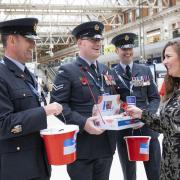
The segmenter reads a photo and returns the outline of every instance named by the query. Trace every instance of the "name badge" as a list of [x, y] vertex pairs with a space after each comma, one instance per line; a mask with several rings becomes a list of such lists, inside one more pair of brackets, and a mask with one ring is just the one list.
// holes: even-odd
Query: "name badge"
[[126, 96], [126, 101], [128, 105], [136, 105], [136, 97], [134, 96]]

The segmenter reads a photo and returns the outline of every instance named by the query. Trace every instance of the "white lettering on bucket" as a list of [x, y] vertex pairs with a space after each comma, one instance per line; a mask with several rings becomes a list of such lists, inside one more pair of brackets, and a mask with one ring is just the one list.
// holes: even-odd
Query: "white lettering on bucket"
[[66, 139], [64, 142], [64, 155], [71, 154], [75, 152], [76, 152], [76, 142], [74, 138], [69, 138], [71, 139]]
[[149, 150], [148, 145], [147, 143], [140, 143], [140, 154], [149, 154]]

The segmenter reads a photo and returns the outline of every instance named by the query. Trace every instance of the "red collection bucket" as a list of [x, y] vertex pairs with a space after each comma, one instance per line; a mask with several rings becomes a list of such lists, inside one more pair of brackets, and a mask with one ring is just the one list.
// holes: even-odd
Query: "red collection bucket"
[[50, 129], [46, 129], [41, 131], [41, 135], [43, 138], [46, 150], [48, 161], [49, 164], [52, 165], [63, 165], [71, 163], [75, 161], [76, 159], [76, 140], [77, 134], [79, 130], [78, 126], [74, 125], [65, 125], [58, 129], [54, 129], [56, 128]]
[[149, 159], [149, 145], [151, 137], [149, 136], [128, 136], [124, 137], [124, 138], [126, 142], [128, 154], [128, 157], [130, 161], [148, 161]]

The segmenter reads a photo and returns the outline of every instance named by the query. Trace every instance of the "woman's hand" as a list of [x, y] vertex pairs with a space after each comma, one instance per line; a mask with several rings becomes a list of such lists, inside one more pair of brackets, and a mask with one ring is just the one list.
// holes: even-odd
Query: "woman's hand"
[[142, 114], [142, 110], [137, 107], [133, 105], [128, 105], [127, 108], [126, 113], [130, 116], [135, 119], [136, 118], [141, 119]]

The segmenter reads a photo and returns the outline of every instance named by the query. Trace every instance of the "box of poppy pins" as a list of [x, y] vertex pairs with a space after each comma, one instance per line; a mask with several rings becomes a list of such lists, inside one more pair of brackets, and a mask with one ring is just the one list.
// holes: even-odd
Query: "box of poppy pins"
[[96, 123], [96, 125], [102, 129], [109, 130], [121, 130], [129, 128], [135, 128], [140, 127], [144, 124], [142, 122], [137, 119], [133, 119], [129, 116], [127, 116], [122, 113], [118, 115], [109, 116], [105, 116], [99, 117], [99, 119]]
[[127, 116], [125, 112], [127, 107], [127, 103], [123, 102], [120, 101], [120, 95], [106, 95], [104, 96], [100, 96], [98, 100], [98, 104], [95, 105], [93, 109], [93, 116], [99, 116], [98, 122], [97, 120], [95, 123], [96, 125], [102, 129], [109, 130], [120, 130], [130, 128], [136, 128], [143, 125], [143, 123], [137, 119], [133, 119], [129, 116]]

